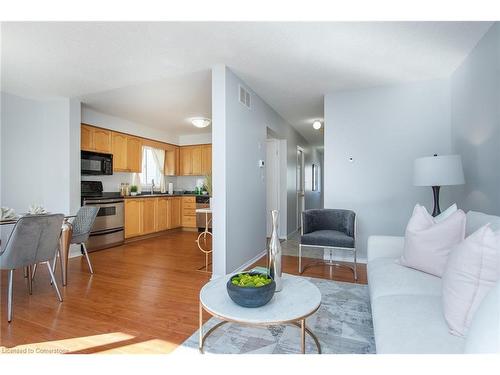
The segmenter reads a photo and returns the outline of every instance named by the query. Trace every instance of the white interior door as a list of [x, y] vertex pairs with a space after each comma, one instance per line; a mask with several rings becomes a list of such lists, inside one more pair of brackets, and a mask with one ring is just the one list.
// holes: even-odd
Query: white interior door
[[297, 174], [296, 172], [297, 180], [296, 184], [297, 188], [297, 228], [300, 229], [301, 227], [301, 219], [302, 213], [305, 208], [305, 186], [304, 163], [304, 151], [301, 147], [297, 146]]
[[272, 232], [272, 227], [271, 210], [280, 210], [280, 193], [279, 152], [279, 145], [277, 139], [268, 139], [266, 143], [266, 215], [267, 237], [270, 237]]

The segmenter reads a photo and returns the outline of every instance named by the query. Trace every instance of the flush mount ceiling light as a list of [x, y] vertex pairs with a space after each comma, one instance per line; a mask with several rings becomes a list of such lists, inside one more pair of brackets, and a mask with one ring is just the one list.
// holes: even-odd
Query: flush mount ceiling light
[[315, 120], [312, 125], [315, 130], [319, 130], [322, 126], [321, 122], [319, 120]]
[[191, 119], [192, 124], [196, 127], [199, 128], [204, 128], [210, 125], [211, 121], [210, 119], [206, 118], [198, 117], [200, 118], [195, 118]]

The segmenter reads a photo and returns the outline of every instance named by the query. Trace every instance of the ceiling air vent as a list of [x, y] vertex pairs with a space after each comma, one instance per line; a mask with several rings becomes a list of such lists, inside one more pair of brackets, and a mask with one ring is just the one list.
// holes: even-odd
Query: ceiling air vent
[[239, 102], [248, 108], [252, 107], [251, 106], [251, 98], [250, 94], [244, 87], [240, 85], [239, 88]]

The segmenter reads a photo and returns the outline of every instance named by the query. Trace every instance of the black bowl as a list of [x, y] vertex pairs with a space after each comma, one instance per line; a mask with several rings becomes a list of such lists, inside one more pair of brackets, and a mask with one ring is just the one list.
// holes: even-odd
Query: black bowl
[[[231, 281], [236, 275], [234, 275], [228, 280], [227, 285], [227, 291], [231, 299], [237, 304], [244, 307], [248, 307], [253, 308], [262, 306], [268, 303], [272, 298], [274, 294], [276, 288], [276, 284], [274, 280], [270, 283], [266, 285], [258, 287], [245, 287], [233, 285]], [[260, 273], [254, 272], [246, 272], [246, 274], [252, 275], [256, 275]]]

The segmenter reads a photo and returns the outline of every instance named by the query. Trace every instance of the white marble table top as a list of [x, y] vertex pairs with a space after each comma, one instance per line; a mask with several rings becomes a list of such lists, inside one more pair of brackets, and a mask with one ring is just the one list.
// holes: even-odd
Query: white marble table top
[[243, 323], [269, 325], [295, 321], [310, 315], [316, 311], [321, 303], [321, 294], [318, 288], [305, 278], [283, 274], [283, 288], [280, 292], [276, 292], [270, 302], [262, 307], [254, 308], [248, 308], [240, 306], [231, 300], [227, 292], [226, 285], [229, 278], [234, 275], [229, 275], [212, 280], [203, 287], [200, 292], [200, 301], [205, 309], [214, 315], [226, 320], [239, 322]]
[[210, 214], [212, 213], [212, 209], [208, 208], [199, 208], [201, 209], [196, 209], [196, 213], [201, 213]]

